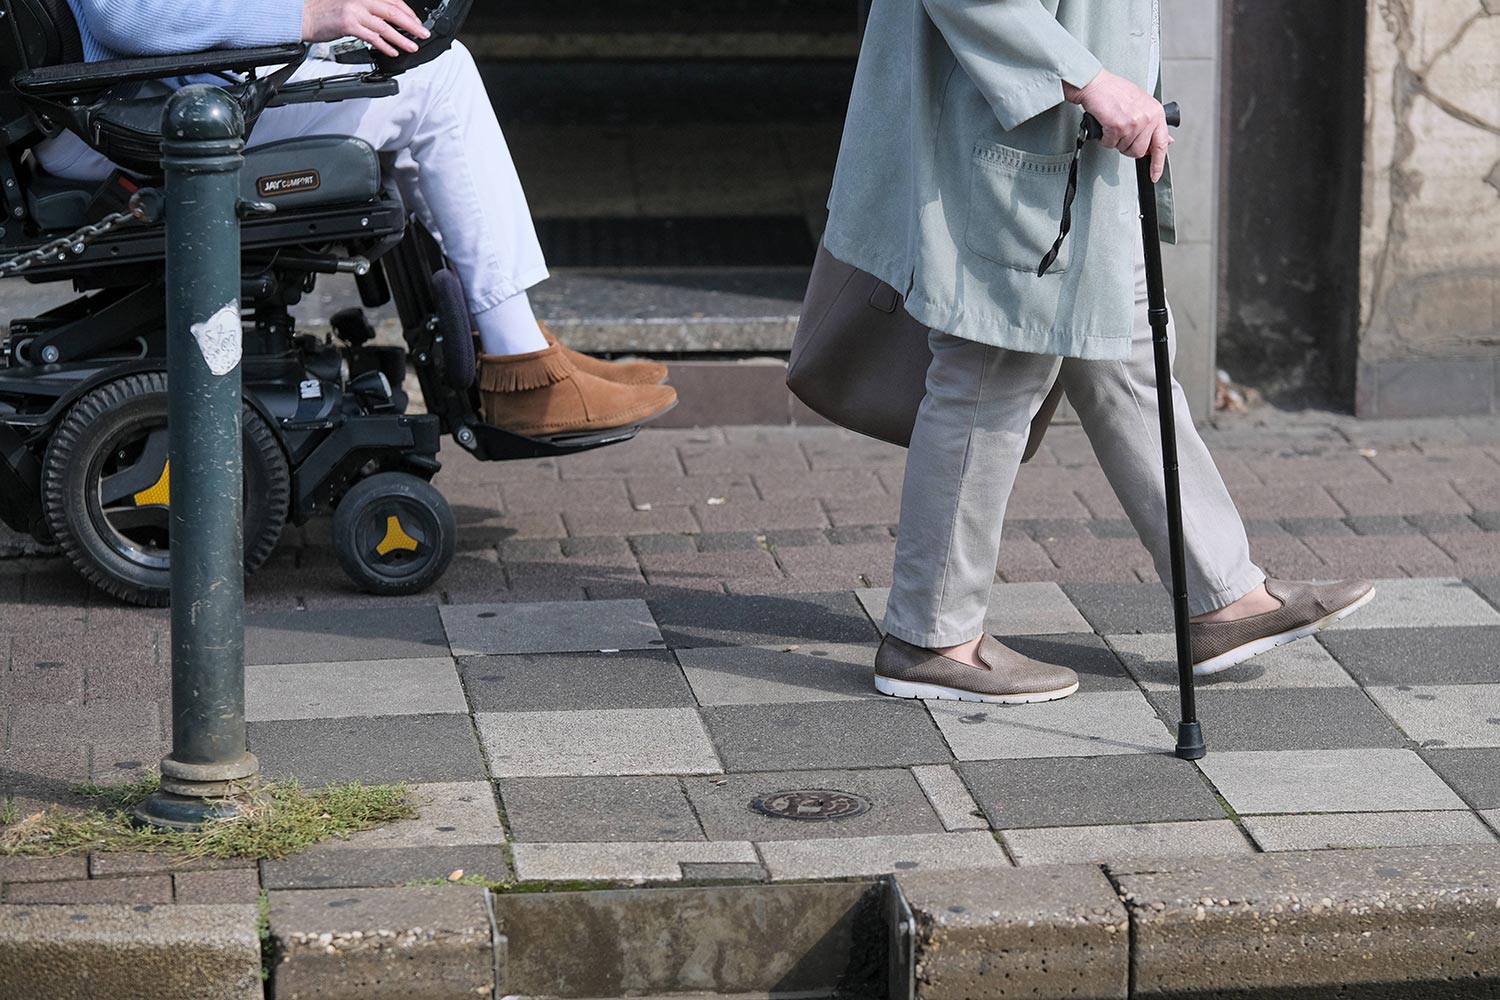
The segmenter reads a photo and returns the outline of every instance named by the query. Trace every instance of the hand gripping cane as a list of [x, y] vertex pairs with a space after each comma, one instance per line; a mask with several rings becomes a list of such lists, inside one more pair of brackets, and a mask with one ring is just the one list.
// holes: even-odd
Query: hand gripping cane
[[[1176, 755], [1185, 760], [1201, 759], [1207, 752], [1197, 715], [1189, 631], [1189, 617], [1180, 480], [1175, 428], [1175, 406], [1168, 333], [1169, 317], [1165, 296], [1156, 189], [1152, 179], [1150, 157], [1137, 159], [1138, 192], [1148, 292], [1149, 320], [1152, 328], [1168, 523], [1176, 645], [1181, 703]], [[1057, 245], [1042, 263], [1038, 273], [1044, 273], [1054, 260], [1070, 225], [1072, 196], [1076, 193], [1077, 161], [1075, 157], [1062, 233]], [[1080, 131], [1079, 151], [1088, 139], [1102, 139], [1103, 129], [1092, 115], [1085, 114]], [[1168, 126], [1180, 126], [1181, 112], [1176, 102], [1165, 106]]]

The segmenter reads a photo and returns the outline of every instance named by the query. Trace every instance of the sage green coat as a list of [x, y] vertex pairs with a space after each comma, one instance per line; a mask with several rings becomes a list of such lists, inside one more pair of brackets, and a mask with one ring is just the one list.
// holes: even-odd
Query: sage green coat
[[[1083, 111], [1063, 101], [1063, 81], [1082, 87], [1103, 67], [1145, 87], [1152, 76], [1153, 0], [874, 0], [859, 62], [830, 202], [825, 244], [835, 257], [873, 273], [903, 293], [908, 311], [926, 325], [962, 338], [1024, 352], [1094, 359], [1121, 359], [1128, 356], [1134, 321], [1134, 256], [1140, 241], [1135, 164], [1115, 151], [1090, 142], [1083, 153], [1073, 227], [1058, 262], [1044, 278], [1035, 272], [1058, 234], [1068, 172]], [[1159, 186], [1163, 238], [1174, 240], [1169, 180]]]

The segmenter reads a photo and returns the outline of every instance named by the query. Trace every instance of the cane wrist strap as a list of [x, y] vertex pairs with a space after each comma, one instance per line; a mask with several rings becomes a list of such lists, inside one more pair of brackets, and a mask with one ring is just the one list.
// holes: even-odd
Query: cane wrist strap
[[1072, 228], [1072, 209], [1077, 195], [1079, 168], [1082, 150], [1091, 136], [1086, 125], [1080, 127], [1075, 151], [1071, 162], [1064, 201], [1059, 235], [1050, 249], [1040, 262], [1037, 272], [1038, 277], [1045, 276], [1058, 259], [1064, 243]]

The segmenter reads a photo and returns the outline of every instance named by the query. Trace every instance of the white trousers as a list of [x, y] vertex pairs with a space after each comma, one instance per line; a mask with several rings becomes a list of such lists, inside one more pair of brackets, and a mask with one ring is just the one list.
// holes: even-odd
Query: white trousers
[[[957, 645], [981, 635], [1001, 551], [1002, 520], [1019, 468], [1031, 421], [1055, 380], [1060, 379], [1112, 487], [1152, 558], [1161, 581], [1170, 588], [1170, 562], [1152, 337], [1148, 320], [1144, 260], [1138, 256], [1135, 330], [1130, 357], [1123, 361], [1083, 361], [1009, 351], [935, 332], [929, 336], [934, 356], [907, 461], [892, 591], [885, 621], [888, 633], [927, 648]], [[1174, 378], [1176, 429], [1181, 474], [1190, 614], [1202, 614], [1228, 605], [1264, 582], [1264, 573], [1251, 562], [1247, 537], [1238, 512], [1192, 420], [1183, 391]], [[1169, 331], [1175, 360], [1175, 326]]]
[[[248, 142], [249, 148], [295, 137], [321, 135], [355, 136], [372, 145], [385, 159], [409, 208], [437, 236], [464, 283], [472, 313], [478, 316], [548, 277], [548, 273], [517, 171], [473, 57], [459, 42], [449, 52], [398, 77], [400, 94], [385, 98], [271, 108], [261, 116]], [[108, 160], [69, 132], [38, 146], [39, 162], [48, 173], [73, 180], [105, 179], [114, 168]], [[324, 60], [310, 60], [293, 79], [347, 74], [356, 68]]]

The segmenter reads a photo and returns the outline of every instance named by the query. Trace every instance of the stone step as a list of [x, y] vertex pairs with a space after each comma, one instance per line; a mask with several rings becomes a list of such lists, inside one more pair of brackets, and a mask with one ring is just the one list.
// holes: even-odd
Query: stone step
[[[807, 268], [699, 268], [653, 269], [560, 270], [529, 293], [537, 314], [575, 349], [599, 354], [704, 355], [778, 354], [789, 351], [809, 273]], [[328, 318], [340, 309], [360, 304], [353, 280], [323, 280], [296, 310], [300, 325], [311, 332], [326, 332]], [[392, 307], [370, 311], [382, 343], [400, 344], [400, 324]]]

